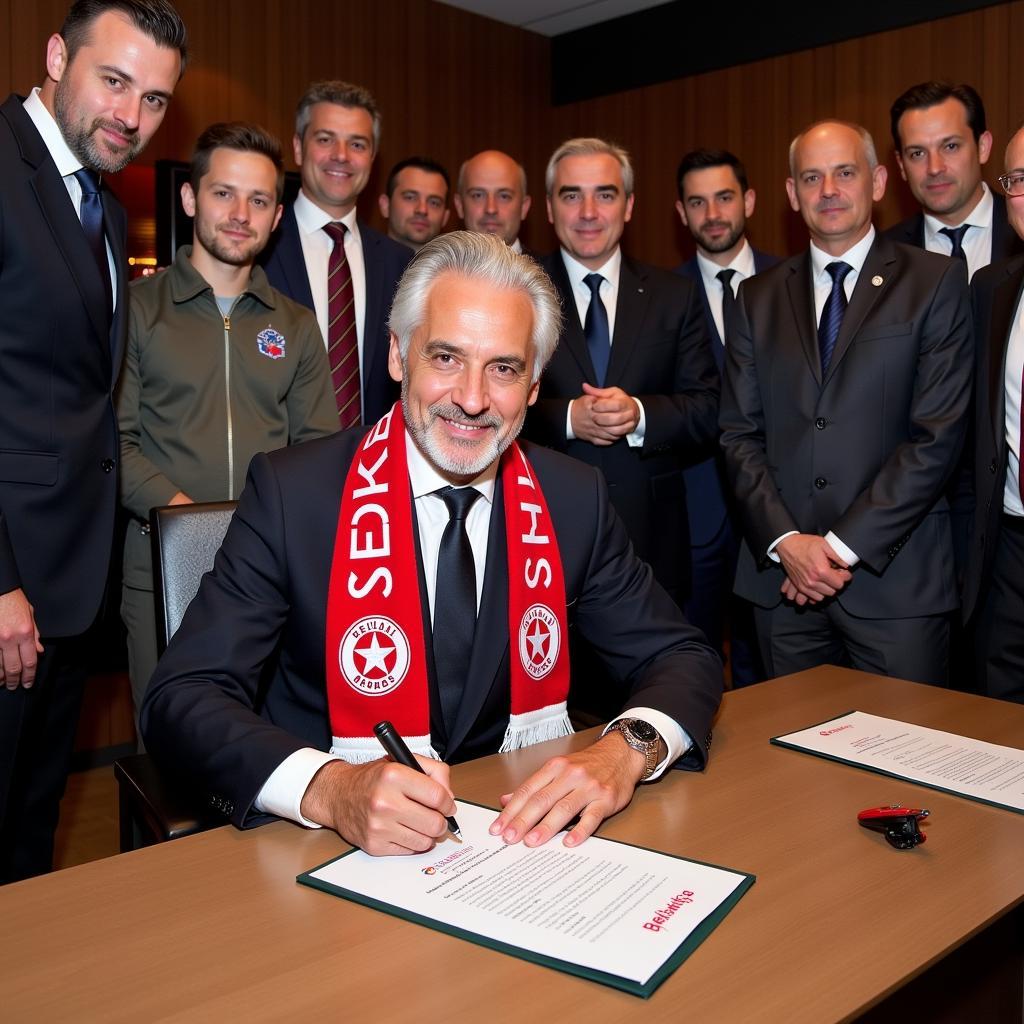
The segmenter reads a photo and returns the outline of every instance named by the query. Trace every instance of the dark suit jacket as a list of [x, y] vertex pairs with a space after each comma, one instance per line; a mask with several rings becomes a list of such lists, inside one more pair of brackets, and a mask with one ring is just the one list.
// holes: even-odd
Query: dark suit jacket
[[580, 396], [583, 382], [594, 383], [594, 372], [560, 249], [540, 262], [552, 279], [561, 297], [565, 322], [558, 347], [541, 379], [539, 398], [528, 414], [526, 432], [534, 440], [566, 453], [603, 471], [611, 498], [640, 557], [651, 564], [657, 579], [680, 601], [689, 590], [689, 544], [686, 526], [686, 492], [681, 470], [685, 459], [709, 444], [716, 437], [719, 379], [698, 296], [698, 289], [673, 273], [622, 258], [612, 347], [605, 386], [618, 386], [642, 402], [647, 420], [643, 446], [631, 449], [624, 438], [605, 448], [580, 440], [566, 441], [566, 420], [569, 401]]
[[[392, 300], [399, 281], [413, 253], [409, 248], [390, 239], [359, 221], [359, 231], [363, 251], [366, 282], [366, 304], [363, 336], [362, 387], [365, 423], [374, 423], [386, 413], [398, 396], [398, 386], [389, 376], [387, 364], [389, 336], [387, 322]], [[277, 229], [260, 259], [271, 285], [292, 299], [313, 310], [314, 306], [294, 209], [288, 206]]]
[[126, 305], [125, 214], [110, 192], [103, 191], [105, 229], [118, 271], [115, 314], [112, 325], [102, 281], [65, 185], [19, 97], [11, 95], [0, 107], [0, 402], [0, 594], [21, 587], [34, 607], [37, 625], [44, 637], [74, 636], [85, 631], [97, 616], [107, 577], [117, 498], [118, 434], [111, 394], [123, 354]]
[[998, 541], [1008, 460], [1008, 449], [1005, 436], [1005, 360], [1009, 338], [1024, 287], [1024, 256], [1018, 256], [980, 270], [972, 280], [976, 358], [974, 424], [973, 478], [975, 503], [963, 598], [963, 620], [968, 622], [981, 603], [983, 591], [987, 585]]
[[[306, 745], [328, 750], [331, 740], [325, 693], [325, 618], [331, 561], [343, 484], [361, 432], [350, 431], [253, 459], [247, 484], [212, 573], [207, 576], [153, 677], [140, 717], [148, 750], [178, 770], [188, 770], [237, 825], [253, 824], [251, 805], [267, 778], [287, 756]], [[525, 446], [554, 520], [565, 577], [570, 643], [577, 630], [592, 643], [630, 694], [627, 706], [650, 706], [670, 714], [696, 741], [683, 767], [702, 768], [707, 754], [711, 721], [721, 697], [722, 679], [720, 661], [652, 580], [649, 568], [634, 557], [599, 474], [562, 456], [529, 445]], [[503, 506], [495, 492], [484, 585], [467, 690], [452, 735], [446, 738], [446, 760], [459, 761], [497, 751], [509, 713], [509, 655]], [[432, 694], [432, 736], [437, 730], [436, 697]]]
[[[1024, 245], [1010, 226], [1007, 219], [1005, 197], [993, 190], [992, 254], [991, 264], [1024, 252]], [[886, 230], [884, 236], [892, 241], [910, 245], [919, 248], [924, 248], [924, 213], [920, 211], [909, 218]]]
[[[727, 496], [728, 492], [720, 450], [716, 440], [709, 457], [688, 465], [683, 472], [688, 497], [687, 507], [691, 546], [708, 545], [719, 534], [728, 513]], [[725, 347], [711, 311], [697, 259], [696, 255], [675, 269], [676, 273], [693, 281], [701, 298], [708, 335], [712, 343], [712, 351], [720, 372], [723, 368]], [[753, 249], [755, 273], [759, 273], [779, 263], [775, 256]]]
[[964, 437], [971, 384], [971, 324], [964, 263], [876, 238], [855, 285], [827, 374], [822, 382], [808, 251], [740, 285], [737, 325], [727, 350], [721, 418], [722, 440], [730, 481], [740, 509], [745, 538], [737, 572], [736, 593], [765, 608], [780, 602], [781, 566], [767, 558], [767, 547], [788, 530], [825, 535], [830, 529], [862, 559], [838, 600], [849, 613], [869, 619], [939, 614], [957, 608], [949, 509], [943, 489], [956, 463]]

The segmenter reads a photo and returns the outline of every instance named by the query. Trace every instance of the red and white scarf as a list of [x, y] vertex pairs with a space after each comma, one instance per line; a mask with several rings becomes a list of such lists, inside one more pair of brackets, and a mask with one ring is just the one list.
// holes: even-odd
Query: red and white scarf
[[[349, 468], [340, 508], [329, 586], [326, 625], [326, 677], [333, 752], [351, 762], [365, 762], [383, 756], [372, 726], [389, 719], [414, 751], [437, 758], [430, 742], [428, 677], [404, 425], [399, 403], [366, 434]], [[553, 524], [534, 472], [516, 443], [504, 452], [500, 464], [506, 527], [511, 695], [510, 719], [500, 750], [511, 750], [572, 733], [566, 708], [569, 680], [564, 578]]]

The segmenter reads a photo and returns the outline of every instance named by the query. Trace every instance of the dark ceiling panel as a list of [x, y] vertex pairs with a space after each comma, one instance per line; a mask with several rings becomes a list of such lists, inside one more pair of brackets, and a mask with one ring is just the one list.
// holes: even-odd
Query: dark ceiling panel
[[677, 1], [558, 36], [552, 40], [552, 101], [556, 106], [812, 48], [992, 6], [1007, 0], [912, 0], [844, 10], [844, 16], [822, 19], [819, 7], [804, 9], [798, 5], [765, 3], [742, 12], [736, 7]]

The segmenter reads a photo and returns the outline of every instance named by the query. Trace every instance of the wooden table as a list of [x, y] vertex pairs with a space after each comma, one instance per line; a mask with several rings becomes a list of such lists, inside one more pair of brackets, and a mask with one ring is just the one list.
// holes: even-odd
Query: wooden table
[[[337, 836], [283, 822], [242, 833], [230, 827], [0, 888], [0, 1018], [4, 1021], [302, 1020], [389, 1021], [725, 1021], [820, 1022], [852, 1019], [881, 1002], [868, 1019], [890, 1019], [914, 1000], [909, 1019], [995, 1021], [1020, 1021], [1024, 901], [1024, 817], [770, 745], [769, 738], [856, 709], [1010, 745], [1024, 745], [1024, 707], [828, 667], [727, 694], [715, 731], [710, 768], [704, 775], [676, 772], [639, 792], [628, 809], [602, 827], [602, 834], [756, 874], [758, 881], [724, 922], [649, 1001], [494, 952], [298, 885], [295, 875], [347, 849]], [[490, 804], [548, 755], [586, 742], [580, 736], [455, 768], [454, 787], [460, 797]], [[858, 809], [896, 800], [931, 808], [928, 843], [902, 853], [855, 824]], [[896, 991], [946, 957], [922, 982]]]

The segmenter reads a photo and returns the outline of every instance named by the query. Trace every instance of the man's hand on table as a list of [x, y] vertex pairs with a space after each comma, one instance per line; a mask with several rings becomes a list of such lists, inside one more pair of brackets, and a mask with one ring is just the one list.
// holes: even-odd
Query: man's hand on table
[[551, 758], [512, 793], [501, 795], [503, 810], [490, 828], [491, 835], [501, 835], [508, 844], [522, 840], [529, 847], [540, 846], [561, 830], [570, 820], [579, 815], [579, 821], [562, 840], [565, 846], [577, 846], [593, 833], [604, 819], [616, 813], [628, 804], [645, 770], [645, 755], [629, 747], [619, 732], [611, 732], [580, 752]]
[[350, 765], [343, 761], [331, 761], [317, 772], [303, 796], [300, 810], [305, 818], [336, 831], [348, 842], [375, 856], [419, 853], [431, 849], [447, 829], [446, 817], [456, 814], [453, 795], [449, 787], [449, 767], [443, 762], [416, 756], [427, 775], [385, 759], [359, 765]]

